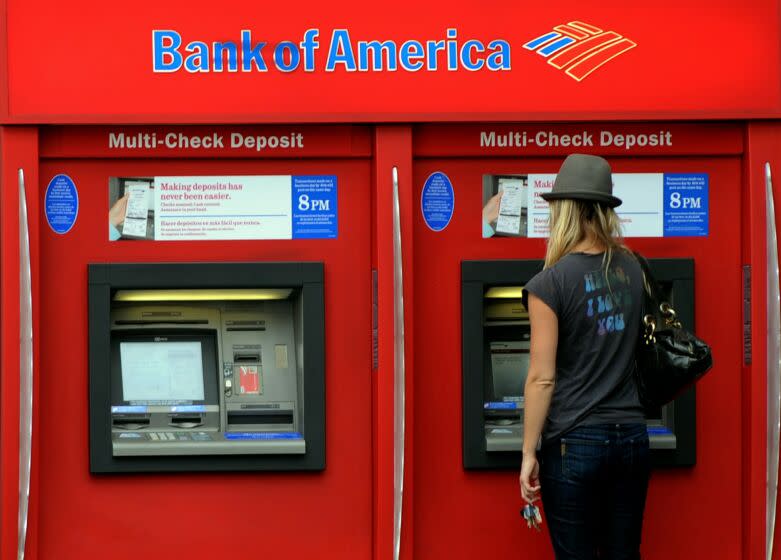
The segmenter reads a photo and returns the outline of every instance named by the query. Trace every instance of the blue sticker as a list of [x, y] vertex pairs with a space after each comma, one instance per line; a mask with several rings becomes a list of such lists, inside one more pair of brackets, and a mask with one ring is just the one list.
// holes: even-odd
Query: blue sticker
[[429, 176], [424, 185], [421, 196], [421, 208], [423, 217], [427, 226], [434, 231], [441, 231], [447, 227], [453, 215], [454, 207], [454, 193], [451, 181], [443, 172], [435, 172]]
[[64, 234], [68, 232], [74, 225], [77, 217], [79, 204], [77, 189], [72, 179], [66, 175], [60, 174], [52, 178], [48, 185], [45, 195], [45, 212], [48, 224], [55, 233]]
[[329, 239], [337, 237], [338, 229], [337, 194], [337, 176], [292, 176], [292, 239]]
[[709, 179], [707, 174], [665, 173], [663, 189], [664, 203], [663, 236], [668, 237], [695, 236], [707, 236], [709, 232]]
[[148, 412], [148, 406], [111, 406], [111, 413], [120, 413], [137, 414], [139, 413], [144, 414]]
[[484, 402], [484, 408], [490, 410], [513, 409], [519, 409], [518, 404], [514, 402]]
[[179, 405], [171, 407], [171, 412], [175, 412], [182, 413], [182, 412], [193, 413], [201, 412], [202, 413], [206, 412], [206, 405]]
[[264, 440], [287, 439], [303, 439], [303, 436], [297, 432], [232, 432], [230, 433], [225, 433], [225, 439], [232, 440]]
[[647, 430], [649, 435], [672, 435], [672, 433], [668, 428], [662, 427], [648, 427]]

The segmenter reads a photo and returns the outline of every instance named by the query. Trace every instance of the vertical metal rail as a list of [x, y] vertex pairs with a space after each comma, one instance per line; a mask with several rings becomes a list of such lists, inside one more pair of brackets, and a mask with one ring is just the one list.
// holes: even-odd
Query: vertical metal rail
[[19, 473], [18, 547], [17, 552], [18, 560], [23, 560], [25, 555], [29, 502], [32, 437], [33, 379], [33, 333], [31, 263], [26, 195], [23, 169], [18, 170], [19, 193], [20, 293], [20, 372]]
[[767, 560], [772, 558], [774, 534], [775, 530], [779, 463], [779, 436], [781, 428], [781, 300], [779, 292], [779, 268], [776, 227], [770, 163], [765, 163], [765, 170], [767, 233], [767, 307], [768, 311], [767, 320], [768, 341], [767, 348], [767, 439], [766, 524], [766, 556]]
[[404, 317], [403, 272], [398, 178], [398, 168], [392, 167], [393, 193], [393, 232], [394, 266], [394, 526], [393, 530], [394, 560], [399, 560], [402, 520], [404, 469], [405, 425], [405, 392]]

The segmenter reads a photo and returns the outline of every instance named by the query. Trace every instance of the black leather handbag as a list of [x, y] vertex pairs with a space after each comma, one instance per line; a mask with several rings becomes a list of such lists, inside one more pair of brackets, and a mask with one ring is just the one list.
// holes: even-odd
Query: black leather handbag
[[647, 409], [654, 409], [664, 405], [673, 400], [692, 385], [711, 369], [713, 363], [711, 349], [707, 344], [682, 326], [672, 306], [661, 297], [661, 292], [649, 269], [648, 264], [643, 257], [635, 253], [643, 271], [644, 277], [643, 304], [641, 326], [636, 348], [636, 378], [639, 398], [642, 405]]

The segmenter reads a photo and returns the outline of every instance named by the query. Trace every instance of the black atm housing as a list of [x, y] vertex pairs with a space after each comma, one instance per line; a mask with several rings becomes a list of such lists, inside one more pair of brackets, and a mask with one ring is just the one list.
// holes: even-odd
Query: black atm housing
[[[485, 293], [491, 287], [522, 286], [543, 268], [543, 260], [462, 261], [462, 380], [463, 464], [465, 469], [518, 469], [521, 461], [521, 451], [487, 451], [485, 421], [486, 417], [485, 404], [491, 396], [490, 370], [491, 366], [490, 346], [491, 342], [513, 339], [524, 327], [519, 323], [508, 322], [502, 326], [485, 326]], [[649, 416], [649, 434], [652, 439], [652, 461], [655, 467], [692, 466], [696, 463], [696, 389], [692, 387], [672, 403]], [[663, 291], [670, 299], [683, 324], [694, 329], [694, 259], [681, 258], [677, 259], [648, 259], [652, 271]], [[665, 429], [672, 431], [675, 441], [675, 448], [655, 448], [654, 439], [661, 440], [666, 437], [654, 435]]]
[[[251, 262], [247, 263], [164, 263], [90, 264], [88, 268], [89, 296], [89, 403], [90, 473], [100, 473], [247, 471], [315, 471], [325, 469], [325, 363], [324, 274], [323, 264], [318, 262]], [[116, 368], [116, 337], [145, 339], [137, 333], [112, 330], [112, 297], [119, 290], [244, 289], [265, 289], [269, 288], [289, 288], [300, 296], [302, 303], [301, 319], [302, 347], [303, 426], [305, 430], [306, 452], [299, 454], [239, 454], [135, 456], [113, 456], [112, 451], [112, 415], [110, 403], [117, 401], [118, 388], [110, 372]], [[204, 343], [204, 364], [219, 377], [222, 371], [209, 344]], [[186, 330], [186, 340], [211, 340], [215, 335], [196, 330]], [[216, 389], [206, 382], [206, 400], [211, 402]], [[190, 418], [185, 415], [174, 419], [183, 423], [200, 421], [197, 415]], [[242, 424], [256, 424], [258, 419], [250, 415]], [[150, 330], [146, 338], [159, 334]], [[128, 422], [137, 422], [138, 418], [129, 418]], [[168, 335], [173, 338], [181, 334]]]

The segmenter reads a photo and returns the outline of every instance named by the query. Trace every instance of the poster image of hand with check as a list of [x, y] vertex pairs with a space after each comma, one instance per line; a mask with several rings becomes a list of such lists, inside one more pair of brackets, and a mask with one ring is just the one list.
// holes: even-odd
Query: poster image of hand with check
[[482, 197], [483, 204], [482, 219], [482, 230], [484, 238], [493, 237], [522, 237], [527, 235], [528, 205], [528, 177], [524, 175], [484, 175]]

